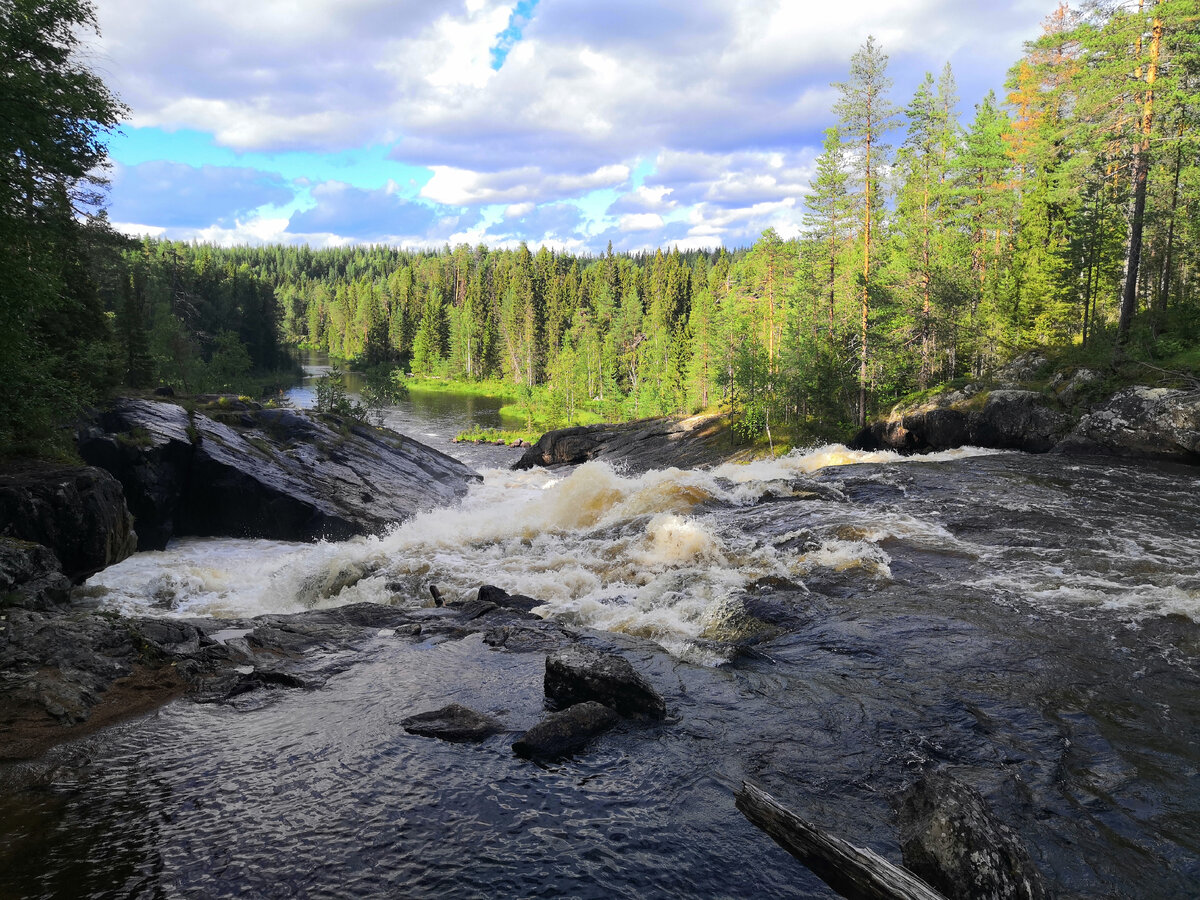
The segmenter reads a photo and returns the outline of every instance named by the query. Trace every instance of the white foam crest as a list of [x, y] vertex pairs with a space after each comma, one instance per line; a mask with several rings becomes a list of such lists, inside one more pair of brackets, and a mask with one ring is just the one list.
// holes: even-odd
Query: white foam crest
[[799, 558], [800, 563], [809, 571], [818, 567], [831, 569], [839, 572], [860, 568], [879, 577], [891, 580], [892, 576], [890, 567], [891, 557], [879, 546], [869, 541], [832, 539], [824, 542], [817, 548], [802, 554]]
[[925, 454], [904, 456], [893, 451], [866, 451], [852, 450], [841, 444], [828, 444], [817, 448], [795, 449], [780, 458], [758, 460], [747, 463], [727, 463], [713, 469], [713, 475], [738, 483], [770, 481], [818, 471], [822, 469], [864, 463], [926, 463], [943, 462], [980, 456], [994, 455], [1005, 451], [974, 447], [965, 447]]

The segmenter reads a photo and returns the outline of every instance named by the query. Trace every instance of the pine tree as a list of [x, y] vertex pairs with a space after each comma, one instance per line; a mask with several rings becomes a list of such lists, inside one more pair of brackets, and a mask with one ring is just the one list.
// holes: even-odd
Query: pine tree
[[874, 254], [873, 228], [881, 207], [880, 172], [886, 170], [891, 149], [884, 142], [884, 136], [892, 127], [896, 111], [888, 96], [892, 81], [886, 75], [887, 57], [871, 37], [851, 58], [849, 81], [835, 85], [841, 95], [834, 108], [848, 147], [854, 152], [853, 159], [862, 187], [862, 197], [859, 207], [862, 225], [861, 319], [858, 418], [860, 427], [865, 424], [869, 352], [868, 340]]

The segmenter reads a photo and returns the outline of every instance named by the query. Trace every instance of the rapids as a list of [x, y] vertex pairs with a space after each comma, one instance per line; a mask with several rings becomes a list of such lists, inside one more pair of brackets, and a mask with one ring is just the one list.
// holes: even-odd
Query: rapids
[[[382, 537], [315, 545], [189, 539], [95, 575], [86, 590], [102, 607], [124, 614], [237, 618], [364, 601], [424, 605], [432, 582], [450, 599], [470, 598], [482, 582], [541, 599], [538, 614], [604, 633], [666, 695], [672, 718], [659, 728], [619, 730], [576, 758], [544, 769], [512, 757], [510, 741], [542, 715], [542, 654], [491, 651], [479, 638], [412, 644], [386, 633], [358, 653], [313, 654], [312, 665], [333, 673], [319, 690], [250, 695], [235, 704], [202, 706], [185, 701], [51, 755], [37, 788], [0, 799], [0, 896], [599, 897], [832, 896], [820, 882], [737, 814], [731, 794], [745, 777], [836, 834], [899, 860], [891, 796], [926, 766], [943, 766], [976, 786], [1023, 837], [1054, 890], [1068, 895], [1154, 898], [1200, 895], [1200, 526], [1196, 469], [971, 450], [907, 458], [830, 446], [752, 464], [627, 476], [599, 462], [561, 471], [490, 469], [458, 507], [425, 512]], [[452, 701], [500, 716], [512, 731], [473, 748], [404, 734], [399, 719]], [[738, 605], [748, 596], [787, 607], [786, 628], [747, 648]]]

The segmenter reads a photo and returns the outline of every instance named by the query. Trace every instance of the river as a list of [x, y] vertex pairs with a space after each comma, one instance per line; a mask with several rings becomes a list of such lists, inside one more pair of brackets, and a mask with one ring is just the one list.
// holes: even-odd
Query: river
[[[454, 600], [489, 582], [545, 601], [539, 612], [578, 627], [604, 630], [665, 695], [672, 714], [662, 726], [617, 730], [574, 759], [544, 767], [513, 757], [512, 737], [542, 716], [542, 654], [493, 651], [476, 637], [421, 643], [382, 633], [361, 651], [318, 652], [312, 663], [332, 673], [319, 690], [258, 692], [226, 706], [183, 701], [54, 753], [42, 785], [0, 805], [0, 895], [27, 897], [827, 897], [829, 890], [735, 811], [732, 793], [747, 777], [833, 833], [899, 860], [892, 796], [926, 767], [944, 767], [977, 787], [1020, 834], [1054, 890], [1068, 896], [1162, 898], [1200, 895], [1200, 532], [1197, 469], [969, 450], [906, 459], [830, 446], [754, 464], [626, 476], [599, 462], [555, 472], [489, 468], [459, 507], [421, 514], [384, 537], [313, 546], [254, 541], [180, 541], [161, 553], [140, 554], [96, 576], [90, 586], [114, 612], [182, 616], [243, 616], [357, 602], [424, 603], [431, 582]], [[452, 745], [404, 733], [401, 718], [453, 701], [500, 716], [511, 730], [475, 746]], [[808, 590], [783, 594], [784, 632], [744, 651], [746, 596], [770, 605], [783, 578]], [[410, 408], [392, 413], [420, 437], [448, 433]]]

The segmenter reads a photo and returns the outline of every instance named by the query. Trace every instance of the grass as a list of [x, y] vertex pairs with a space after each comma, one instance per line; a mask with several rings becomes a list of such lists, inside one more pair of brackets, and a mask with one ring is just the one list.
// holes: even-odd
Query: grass
[[530, 444], [536, 443], [541, 435], [538, 431], [475, 428], [467, 431], [460, 432], [454, 440], [464, 442], [474, 442], [481, 441], [492, 443], [502, 441], [506, 444], [513, 444], [520, 440]]
[[500, 380], [473, 381], [469, 382], [455, 380], [425, 377], [412, 377], [403, 379], [403, 383], [410, 391], [470, 396], [481, 396], [515, 401], [520, 398], [520, 387]]

